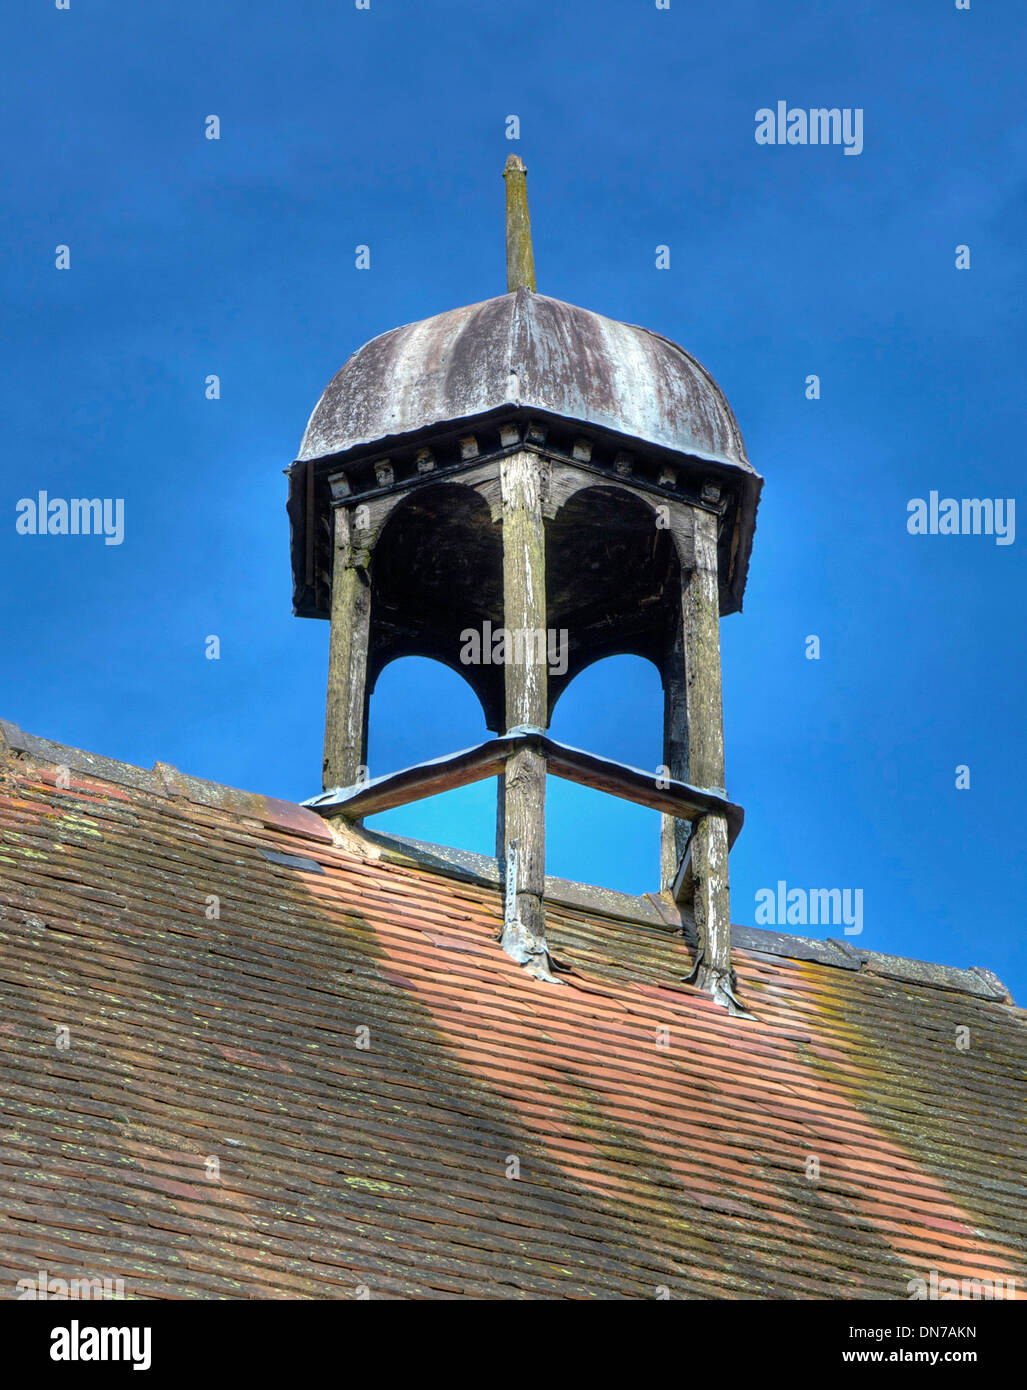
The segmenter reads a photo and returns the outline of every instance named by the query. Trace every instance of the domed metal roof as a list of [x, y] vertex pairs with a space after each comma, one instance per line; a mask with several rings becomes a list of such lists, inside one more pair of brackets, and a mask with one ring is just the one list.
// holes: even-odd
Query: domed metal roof
[[329, 383], [309, 421], [297, 460], [304, 461], [336, 456], [383, 441], [515, 406], [536, 410], [753, 473], [734, 414], [712, 376], [686, 351], [660, 335], [521, 288], [514, 292], [389, 331], [356, 351]]

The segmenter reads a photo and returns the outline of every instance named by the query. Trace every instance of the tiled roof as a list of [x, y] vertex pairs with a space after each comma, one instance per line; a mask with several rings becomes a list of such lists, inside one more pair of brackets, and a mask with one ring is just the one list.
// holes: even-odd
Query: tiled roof
[[1026, 1019], [987, 972], [945, 971], [749, 932], [733, 954], [742, 995], [754, 1018], [735, 1018], [686, 983], [691, 949], [657, 911], [602, 913], [568, 900], [549, 907], [549, 943], [571, 970], [558, 987], [533, 980], [499, 950], [500, 893], [467, 870], [428, 863], [358, 832], [336, 834], [304, 808], [199, 782], [160, 764], [151, 774], [32, 739], [7, 725], [9, 748], [0, 761], [0, 1184], [0, 1290], [39, 1270], [124, 1279], [127, 1297], [349, 1297], [364, 1285], [371, 1296], [590, 1297], [905, 1298], [911, 1277], [1010, 1278], [1027, 1287], [1027, 1213], [1023, 1197]]

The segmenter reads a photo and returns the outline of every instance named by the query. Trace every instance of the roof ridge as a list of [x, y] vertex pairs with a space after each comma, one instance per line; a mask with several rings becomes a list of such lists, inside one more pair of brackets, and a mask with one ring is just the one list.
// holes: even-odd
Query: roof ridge
[[150, 769], [28, 734], [12, 721], [0, 718], [0, 765], [25, 757], [118, 786], [169, 799], [181, 798], [193, 803], [259, 819], [266, 825], [300, 837], [335, 844], [335, 838], [323, 819], [297, 803], [233, 787], [184, 773], [170, 764], [157, 761]]

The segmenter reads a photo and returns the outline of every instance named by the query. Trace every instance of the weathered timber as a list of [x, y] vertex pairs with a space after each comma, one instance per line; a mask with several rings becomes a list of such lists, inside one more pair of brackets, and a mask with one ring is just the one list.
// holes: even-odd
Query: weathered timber
[[322, 786], [328, 788], [354, 784], [366, 759], [368, 698], [367, 675], [371, 611], [370, 556], [352, 545], [350, 518], [344, 508], [337, 508], [335, 514], [328, 686]]
[[[499, 791], [503, 798], [502, 826], [503, 846], [497, 846], [497, 857], [508, 863], [510, 844], [516, 841], [518, 866], [515, 908], [504, 921], [502, 948], [540, 978], [552, 979], [544, 921], [546, 759], [538, 749], [523, 744], [508, 759]], [[504, 625], [509, 632], [547, 633], [546, 602], [545, 542], [542, 502], [544, 462], [533, 451], [521, 450], [501, 461]], [[534, 642], [522, 643], [523, 660], [506, 661], [504, 672], [507, 729], [527, 725], [543, 729], [548, 725], [548, 673], [544, 641], [540, 652]]]
[[507, 866], [506, 861], [505, 804], [506, 797], [505, 778], [505, 758], [503, 764], [503, 770], [499, 772], [497, 785], [495, 838], [496, 848], [496, 860], [501, 878], [505, 878]]
[[[542, 499], [545, 462], [534, 452], [523, 449], [501, 460], [504, 625], [508, 631], [545, 632], [547, 619], [545, 544], [542, 509]], [[548, 723], [547, 666], [544, 658], [505, 663], [505, 704], [507, 729], [527, 724], [544, 729]], [[532, 659], [540, 655], [532, 649]]]
[[691, 836], [689, 836], [672, 879], [667, 883], [665, 891], [669, 891], [676, 904], [692, 903], [694, 899], [694, 880], [691, 857]]
[[315, 575], [315, 531], [316, 517], [314, 467], [312, 459], [305, 466], [305, 496], [304, 500], [305, 518], [304, 570], [305, 582], [308, 587], [314, 585]]
[[744, 822], [744, 809], [716, 793], [675, 781], [666, 783], [652, 772], [635, 768], [560, 743], [537, 731], [513, 731], [509, 734], [433, 760], [346, 787], [334, 788], [303, 803], [326, 817], [341, 815], [348, 819], [369, 816], [502, 773], [509, 760], [525, 747], [535, 751], [544, 759], [548, 773], [667, 814], [693, 821], [708, 815], [723, 817], [727, 825], [729, 846], [733, 844]]
[[513, 292], [523, 287], [534, 292], [536, 287], [528, 201], [526, 183], [526, 168], [519, 156], [510, 153], [503, 174], [506, 188], [506, 230], [507, 286], [508, 292]]
[[[681, 623], [690, 781], [714, 790], [724, 785], [724, 757], [717, 568], [717, 515], [696, 507], [694, 515], [694, 569], [685, 576], [682, 588]], [[728, 868], [728, 827], [724, 816], [706, 816], [695, 826], [689, 846], [694, 893], [693, 908], [699, 945], [692, 980], [727, 1004], [733, 999], [734, 978], [730, 960], [730, 910]]]
[[331, 788], [304, 803], [326, 816], [341, 814], [350, 819], [378, 814], [387, 810], [470, 784], [501, 773], [513, 749], [513, 741], [501, 738], [491, 740], [467, 749], [374, 778]]
[[[296, 610], [332, 618], [330, 686], [321, 813], [352, 820], [489, 775], [497, 775], [496, 862], [507, 888], [503, 949], [545, 979], [552, 965], [545, 943], [545, 790], [549, 772], [656, 809], [661, 815], [660, 890], [671, 917], [687, 899], [697, 919], [696, 978], [719, 998], [731, 997], [728, 856], [743, 814], [725, 798], [718, 619], [740, 607], [761, 480], [749, 464], [733, 413], [706, 368], [668, 340], [536, 294], [525, 165], [511, 154], [505, 167], [508, 294], [379, 336], [349, 359], [316, 408], [289, 478]], [[388, 663], [407, 655], [437, 659], [464, 677], [480, 701], [495, 742], [369, 783], [365, 763], [368, 695]], [[544, 736], [552, 710], [571, 680], [595, 661], [625, 653], [654, 662], [664, 683], [662, 765], [650, 773], [557, 745]]]
[[[690, 779], [688, 726], [685, 672], [681, 624], [677, 630], [666, 654], [663, 677], [664, 699], [663, 763], [673, 780], [686, 782]], [[691, 833], [691, 823], [677, 815], [664, 812], [661, 824], [661, 887], [667, 891], [673, 885]]]
[[502, 944], [506, 953], [541, 978], [550, 978], [552, 965], [546, 944], [544, 910], [545, 874], [545, 837], [544, 806], [546, 779], [546, 759], [534, 748], [524, 745], [508, 759], [503, 779], [505, 855], [508, 871], [512, 847], [516, 847], [517, 866], [516, 889], [512, 915], [503, 923]]
[[549, 772], [566, 780], [573, 781], [679, 818], [691, 820], [708, 815], [723, 817], [727, 825], [729, 846], [734, 844], [744, 819], [743, 809], [716, 792], [674, 780], [668, 781], [652, 772], [638, 769], [547, 739], [543, 743]]

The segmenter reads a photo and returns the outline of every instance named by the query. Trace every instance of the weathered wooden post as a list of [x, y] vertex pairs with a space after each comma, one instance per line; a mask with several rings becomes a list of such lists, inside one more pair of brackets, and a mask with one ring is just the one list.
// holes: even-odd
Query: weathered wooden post
[[[500, 475], [502, 517], [504, 626], [507, 634], [504, 688], [507, 730], [526, 727], [544, 730], [548, 727], [548, 690], [545, 537], [542, 503], [546, 466], [537, 453], [520, 450], [501, 460]], [[538, 976], [551, 979], [544, 920], [546, 760], [535, 748], [521, 748], [508, 759], [498, 787], [497, 855], [504, 873], [507, 903], [501, 940], [504, 950]], [[536, 290], [525, 167], [520, 157], [511, 153], [505, 166], [507, 279], [508, 291]]]
[[[682, 575], [681, 628], [689, 784], [724, 793], [724, 751], [719, 621], [717, 534], [718, 517], [714, 512], [694, 508], [694, 569]], [[731, 939], [728, 864], [728, 826], [723, 816], [705, 815], [693, 823], [690, 847], [694, 890], [693, 908], [699, 947], [694, 974], [694, 982], [716, 994], [731, 993], [733, 982], [730, 961]]]
[[[688, 720], [682, 624], [679, 619], [675, 624], [675, 632], [664, 658], [663, 677], [664, 707], [663, 742], [663, 766], [671, 779], [690, 783]], [[692, 829], [689, 823], [680, 818], [665, 814], [661, 818], [661, 887], [665, 892], [672, 887]]]
[[535, 292], [536, 285], [526, 181], [526, 167], [518, 155], [509, 154], [504, 171], [506, 190], [506, 231], [507, 287], [509, 293], [523, 287]]
[[[544, 730], [548, 727], [548, 694], [545, 542], [542, 503], [544, 467], [538, 455], [521, 450], [505, 458], [501, 463], [504, 624], [506, 630], [505, 703], [507, 730], [526, 727]], [[544, 921], [546, 760], [533, 748], [521, 748], [509, 757], [500, 783], [502, 842], [496, 851], [504, 866], [509, 907], [504, 924], [502, 943], [509, 955], [544, 975], [549, 973]]]
[[370, 553], [356, 545], [349, 513], [339, 506], [334, 510], [328, 688], [323, 767], [323, 788], [353, 786], [366, 762], [368, 690], [367, 677], [371, 608]]

